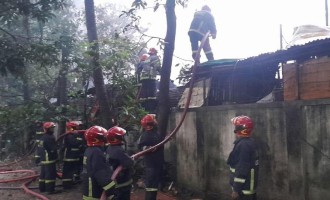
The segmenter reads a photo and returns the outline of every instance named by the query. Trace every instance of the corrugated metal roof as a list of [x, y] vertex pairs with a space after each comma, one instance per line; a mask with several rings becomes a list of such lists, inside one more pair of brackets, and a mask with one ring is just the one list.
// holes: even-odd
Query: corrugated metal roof
[[260, 65], [276, 65], [280, 63], [284, 63], [288, 61], [295, 60], [299, 61], [300, 60], [304, 61], [313, 57], [327, 56], [330, 55], [330, 37], [325, 39], [312, 41], [303, 45], [299, 45], [293, 46], [285, 50], [278, 50], [274, 52], [270, 52], [261, 54], [257, 56], [254, 56], [242, 59], [223, 59], [205, 62], [206, 63], [202, 63], [197, 67], [202, 68], [206, 68], [213, 67], [211, 68], [231, 67], [235, 66], [239, 68], [240, 67], [246, 67]]

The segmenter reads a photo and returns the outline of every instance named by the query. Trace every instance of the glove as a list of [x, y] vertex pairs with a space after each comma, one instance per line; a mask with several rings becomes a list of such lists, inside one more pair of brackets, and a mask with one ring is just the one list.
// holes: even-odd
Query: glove
[[212, 34], [211, 37], [212, 35], [212, 39], [216, 39], [216, 34]]

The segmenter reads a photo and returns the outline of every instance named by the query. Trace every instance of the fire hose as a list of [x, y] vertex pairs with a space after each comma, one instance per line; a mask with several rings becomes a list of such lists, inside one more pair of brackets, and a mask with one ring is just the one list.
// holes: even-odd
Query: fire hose
[[[210, 35], [210, 31], [208, 31], [202, 40], [197, 53], [194, 59], [196, 61], [195, 62], [192, 68], [192, 76], [190, 82], [187, 100], [186, 101], [184, 109], [183, 114], [178, 124], [169, 135], [166, 136], [164, 140], [157, 144], [145, 150], [139, 152], [131, 156], [133, 160], [135, 160], [140, 157], [150, 152], [152, 152], [163, 145], [167, 142], [175, 135], [182, 125], [186, 116], [189, 106], [192, 94], [194, 82], [195, 80], [195, 75], [197, 66], [200, 62], [200, 59], [199, 61], [201, 51], [207, 39]], [[114, 171], [111, 177], [112, 180], [116, 180], [116, 178], [123, 168], [122, 166], [118, 166]], [[100, 200], [106, 200], [107, 196], [106, 198], [105, 192], [103, 192], [101, 197]]]
[[[6, 169], [0, 169], [0, 175], [2, 174], [6, 174], [27, 173], [33, 174], [31, 175], [13, 179], [4, 180], [0, 180], [0, 183], [9, 183], [21, 181], [26, 181], [21, 186], [15, 187], [1, 187], [0, 185], [0, 189], [13, 190], [17, 190], [22, 189], [27, 193], [32, 195], [39, 199], [45, 200], [49, 200], [48, 198], [38, 193], [31, 190], [32, 189], [36, 189], [27, 186], [32, 182], [39, 176], [35, 171], [31, 170], [12, 170], [8, 168], [4, 168]], [[19, 160], [1, 165], [0, 166], [1, 167], [7, 167], [18, 163], [24, 160], [30, 155], [33, 153], [37, 145], [36, 142], [31, 149], [31, 150], [22, 156]], [[57, 142], [63, 138], [64, 136], [68, 134], [69, 133], [64, 133], [58, 137]], [[83, 133], [86, 131], [84, 130], [78, 130], [78, 133]]]
[[32, 195], [42, 200], [49, 200], [48, 198], [42, 195], [31, 190], [31, 188], [28, 188], [28, 185], [32, 182], [39, 176], [35, 171], [31, 170], [16, 170], [12, 171], [4, 171], [0, 172], [0, 174], [9, 174], [24, 173], [28, 173], [31, 175], [18, 178], [5, 180], [1, 180], [0, 183], [4, 183], [15, 182], [24, 180], [28, 180], [22, 184], [20, 187], [0, 187], [0, 189], [22, 189], [27, 193]]

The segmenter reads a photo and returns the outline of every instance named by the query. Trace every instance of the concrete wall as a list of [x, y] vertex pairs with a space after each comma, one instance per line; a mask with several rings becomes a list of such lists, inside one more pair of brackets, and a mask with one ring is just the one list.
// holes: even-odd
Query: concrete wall
[[[288, 103], [284, 102], [265, 104], [231, 105], [190, 109], [182, 126], [172, 140], [166, 146], [166, 160], [176, 165], [177, 183], [181, 186], [192, 189], [196, 192], [204, 194], [208, 200], [215, 199], [228, 199], [231, 192], [228, 179], [229, 171], [226, 161], [232, 148], [235, 137], [230, 119], [237, 115], [243, 114], [251, 117], [255, 122], [254, 136], [260, 148], [260, 174], [258, 190], [258, 199], [273, 200], [319, 200], [330, 199], [330, 100], [321, 100], [317, 101], [300, 101]], [[177, 111], [172, 113], [170, 124], [172, 131], [183, 115], [182, 111]]]

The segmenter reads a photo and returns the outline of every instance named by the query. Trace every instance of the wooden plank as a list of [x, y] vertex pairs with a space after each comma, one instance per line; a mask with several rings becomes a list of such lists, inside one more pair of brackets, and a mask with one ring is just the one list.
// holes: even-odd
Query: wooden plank
[[284, 88], [284, 92], [283, 97], [284, 95], [284, 100], [287, 101], [297, 100], [298, 95], [297, 93], [297, 89], [296, 70], [296, 64], [294, 63], [290, 64], [285, 64], [283, 67], [283, 78], [284, 84], [283, 82]]
[[330, 82], [328, 81], [324, 81], [322, 82], [318, 82], [301, 84], [301, 99], [307, 100], [325, 98], [330, 98]]

